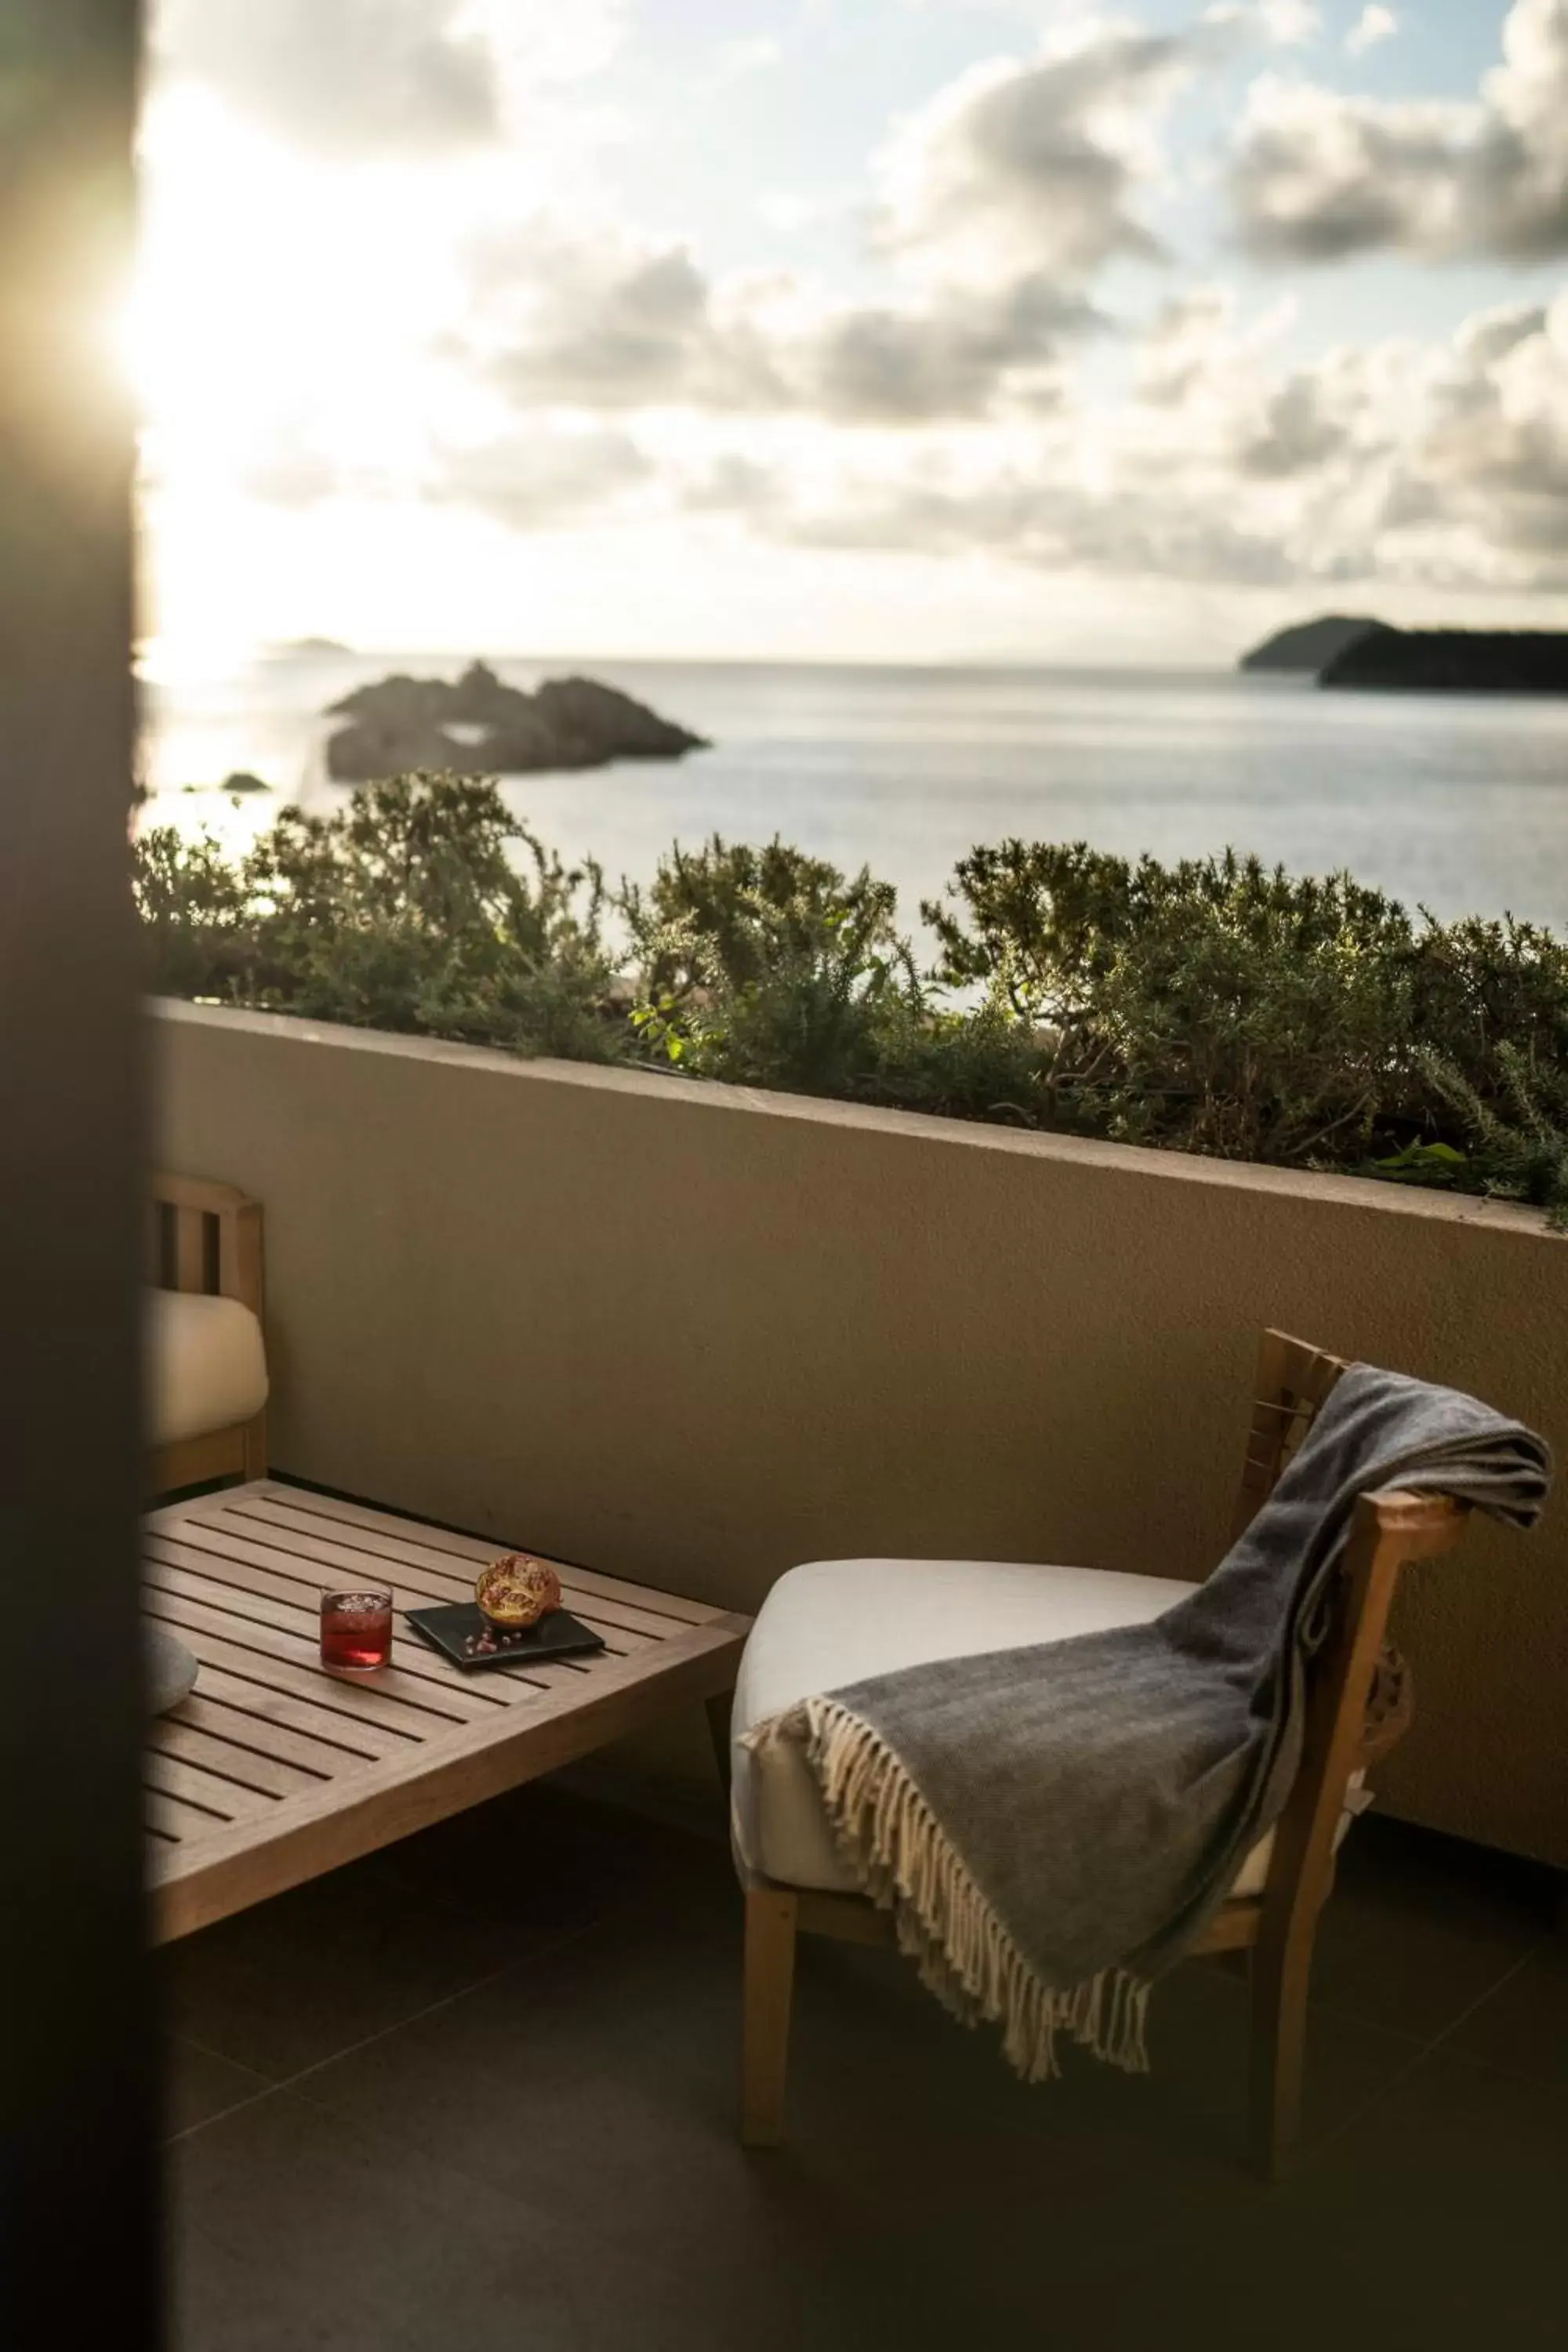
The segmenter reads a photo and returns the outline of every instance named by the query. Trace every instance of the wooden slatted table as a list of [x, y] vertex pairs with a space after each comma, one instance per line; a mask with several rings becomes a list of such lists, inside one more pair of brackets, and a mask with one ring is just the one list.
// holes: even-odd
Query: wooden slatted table
[[733, 1687], [749, 1619], [580, 1569], [560, 1568], [565, 1605], [605, 1639], [606, 1650], [588, 1659], [463, 1673], [395, 1622], [391, 1665], [364, 1679], [332, 1676], [319, 1664], [319, 1592], [362, 1580], [393, 1586], [395, 1609], [471, 1598], [477, 1569], [504, 1548], [267, 1479], [155, 1510], [143, 1521], [143, 1603], [148, 1614], [184, 1642], [201, 1661], [195, 1691], [151, 1727], [143, 1773], [155, 1935], [161, 1942], [192, 1931], [575, 1759], [680, 1701], [720, 1702]]

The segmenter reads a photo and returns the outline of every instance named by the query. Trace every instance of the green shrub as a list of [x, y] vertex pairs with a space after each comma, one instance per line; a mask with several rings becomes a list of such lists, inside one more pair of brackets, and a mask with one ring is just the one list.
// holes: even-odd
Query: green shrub
[[234, 868], [210, 842], [184, 849], [167, 831], [153, 830], [136, 847], [136, 891], [150, 934], [155, 986], [317, 1018], [588, 1059], [610, 1059], [626, 1047], [626, 1026], [612, 1004], [612, 967], [603, 937], [604, 885], [596, 867], [568, 868], [511, 817], [493, 782], [417, 774], [356, 790], [346, 807], [323, 819], [289, 808]]
[[1568, 1077], [1562, 1066], [1544, 1069], [1515, 1044], [1504, 1039], [1497, 1047], [1498, 1072], [1504, 1100], [1502, 1108], [1484, 1097], [1453, 1061], [1433, 1052], [1426, 1056], [1426, 1070], [1435, 1091], [1455, 1111], [1470, 1146], [1464, 1161], [1468, 1178], [1489, 1194], [1543, 1207], [1553, 1230], [1568, 1231]]
[[[327, 819], [286, 810], [272, 833], [239, 859], [153, 829], [136, 846], [136, 887], [155, 985], [171, 992], [579, 1058], [628, 1057], [703, 1077], [1280, 1163], [1337, 1168], [1531, 1201], [1568, 1228], [1568, 946], [1536, 926], [1472, 919], [1445, 926], [1341, 875], [1305, 880], [1234, 856], [1167, 866], [1068, 845], [1003, 843], [963, 858], [943, 900], [923, 908], [939, 941], [935, 969], [923, 972], [898, 924], [895, 891], [865, 869], [852, 877], [782, 842], [672, 850], [649, 884], [608, 899], [596, 866], [567, 867], [511, 815], [492, 782], [420, 774], [363, 789]], [[611, 918], [626, 935], [621, 971], [607, 940]]]
[[988, 1002], [1055, 1033], [1054, 1092], [1110, 1135], [1232, 1156], [1294, 1160], [1363, 1153], [1375, 1135], [1408, 1028], [1410, 920], [1395, 904], [1344, 877], [1300, 881], [1233, 856], [1166, 866], [1147, 856], [1134, 863], [1082, 845], [1011, 843], [976, 850], [959, 866], [945, 903], [924, 908], [941, 944], [940, 977], [949, 984], [983, 987]]
[[629, 886], [620, 900], [640, 969], [641, 993], [632, 1018], [647, 1047], [694, 1074], [785, 1090], [865, 1098], [880, 1096], [887, 1065], [902, 1059], [910, 1034], [926, 1019], [925, 992], [908, 945], [894, 929], [895, 892], [863, 870], [855, 879], [777, 841], [762, 849], [728, 845], [716, 836], [698, 854], [674, 849], [646, 894]]
[[170, 826], [149, 828], [133, 845], [133, 884], [152, 986], [163, 992], [181, 997], [211, 997], [245, 1002], [252, 1001], [251, 929], [244, 879], [210, 837], [189, 842]]
[[1418, 1147], [1397, 1173], [1442, 1181], [1446, 1163], [1418, 1154], [1454, 1123], [1456, 1097], [1433, 1086], [1428, 1055], [1439, 1045], [1460, 1085], [1489, 1109], [1510, 1099], [1501, 1041], [1550, 1066], [1568, 1052], [1568, 949], [1532, 926], [1472, 919], [1446, 928], [1343, 875], [1303, 879], [1233, 855], [1167, 866], [1147, 856], [1134, 863], [1078, 845], [1012, 843], [977, 850], [960, 864], [945, 901], [923, 908], [940, 940], [939, 979], [1054, 1032], [1058, 1049], [1050, 1085], [1059, 1108], [1075, 1102], [1079, 1119], [1120, 1138], [1259, 1160], [1357, 1165]]
[[[1568, 1066], [1568, 945], [1540, 927], [1505, 919], [1466, 918], [1444, 927], [1427, 918], [1419, 935], [1412, 970], [1411, 1028], [1417, 1044], [1416, 1068], [1419, 1086], [1429, 1093], [1436, 1055], [1451, 1076], [1488, 1111], [1506, 1117], [1518, 1108], [1521, 1072], [1541, 1074], [1543, 1083]], [[1438, 1098], [1452, 1107], [1454, 1092], [1438, 1088]]]

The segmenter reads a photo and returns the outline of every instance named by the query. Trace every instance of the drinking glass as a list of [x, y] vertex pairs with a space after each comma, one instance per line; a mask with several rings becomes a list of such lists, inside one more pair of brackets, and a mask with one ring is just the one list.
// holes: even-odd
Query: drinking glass
[[322, 1666], [338, 1673], [371, 1673], [387, 1665], [391, 1653], [394, 1594], [385, 1587], [363, 1586], [352, 1589], [323, 1591], [321, 1601], [321, 1654]]

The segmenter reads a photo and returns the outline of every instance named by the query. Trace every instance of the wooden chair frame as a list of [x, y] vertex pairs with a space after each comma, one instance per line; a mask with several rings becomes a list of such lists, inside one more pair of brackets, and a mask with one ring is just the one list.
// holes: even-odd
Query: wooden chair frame
[[[206, 1180], [161, 1173], [152, 1178], [151, 1278], [156, 1286], [183, 1292], [232, 1297], [263, 1318], [264, 1281], [261, 1205], [234, 1187]], [[151, 1449], [146, 1486], [153, 1496], [221, 1478], [256, 1479], [267, 1475], [266, 1411], [246, 1422]]]
[[[1362, 1497], [1341, 1570], [1332, 1624], [1310, 1675], [1300, 1768], [1277, 1831], [1263, 1893], [1227, 1901], [1193, 1949], [1193, 1956], [1247, 1951], [1251, 1993], [1250, 2141], [1255, 2162], [1266, 2179], [1279, 2177], [1298, 2137], [1309, 1978], [1318, 1917], [1331, 1886], [1337, 1833], [1351, 1778], [1402, 1737], [1413, 1712], [1408, 1674], [1383, 1644], [1400, 1568], [1451, 1549], [1462, 1533], [1468, 1507], [1448, 1498], [1389, 1492]], [[800, 1931], [872, 1944], [893, 1943], [892, 1918], [866, 1898], [763, 1882], [751, 1885], [746, 1896], [742, 2137], [747, 2147], [776, 2147], [783, 2137], [795, 1938]], [[1345, 1367], [1343, 1361], [1276, 1330], [1263, 1334], [1248, 1442], [1232, 1531], [1242, 1533], [1269, 1493]]]

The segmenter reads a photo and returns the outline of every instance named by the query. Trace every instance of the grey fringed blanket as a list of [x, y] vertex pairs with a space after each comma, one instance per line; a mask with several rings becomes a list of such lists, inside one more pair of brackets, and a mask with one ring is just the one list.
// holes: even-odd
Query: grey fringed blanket
[[1542, 1440], [1467, 1396], [1361, 1365], [1342, 1375], [1268, 1501], [1207, 1583], [1152, 1622], [893, 1672], [808, 1701], [752, 1736], [802, 1742], [841, 1851], [874, 1899], [895, 1913], [900, 1941], [929, 1985], [961, 2018], [1000, 2021], [1007, 2057], [1028, 2080], [1053, 2074], [1058, 2032], [1131, 2071], [1145, 2066], [1143, 2020], [1150, 1982], [1177, 1960], [1222, 1904], [1245, 1857], [1283, 1809], [1300, 1756], [1305, 1664], [1321, 1634], [1328, 1586], [1361, 1494], [1392, 1487], [1451, 1495], [1522, 1528], [1537, 1519], [1552, 1475]]

